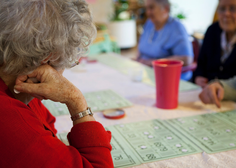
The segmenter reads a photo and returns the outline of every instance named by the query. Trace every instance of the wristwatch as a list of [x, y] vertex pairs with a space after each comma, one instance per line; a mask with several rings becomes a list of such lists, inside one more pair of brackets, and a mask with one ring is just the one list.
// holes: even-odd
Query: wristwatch
[[71, 115], [71, 120], [74, 121], [78, 119], [82, 118], [88, 115], [93, 116], [93, 113], [90, 107], [89, 107], [84, 111], [80, 112], [72, 116]]

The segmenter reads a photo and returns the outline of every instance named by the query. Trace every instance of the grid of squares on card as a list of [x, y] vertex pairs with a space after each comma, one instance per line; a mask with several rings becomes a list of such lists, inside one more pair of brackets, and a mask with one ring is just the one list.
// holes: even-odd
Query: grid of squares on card
[[[112, 149], [111, 153], [114, 165], [115, 168], [120, 168], [134, 166], [139, 165], [145, 163], [178, 157], [189, 155], [197, 153], [201, 153], [201, 150], [186, 138], [182, 135], [180, 135], [170, 126], [166, 123], [160, 120], [153, 120], [149, 121], [144, 121], [136, 123], [124, 124], [106, 127], [106, 130], [112, 131], [112, 137], [111, 141]], [[68, 142], [66, 138], [67, 133], [63, 133], [58, 135], [59, 139], [63, 142], [68, 145]]]
[[107, 127], [106, 129], [112, 132], [112, 141], [111, 139], [112, 150], [111, 154], [113, 159], [114, 167], [118, 168], [129, 167], [139, 165], [145, 163], [157, 161], [179, 157], [193, 154], [202, 152], [195, 144], [190, 141], [184, 136], [180, 134], [167, 123], [163, 121], [159, 120], [153, 120], [140, 122], [135, 123], [123, 124]]
[[175, 119], [170, 120], [166, 121], [173, 126], [179, 131], [187, 137], [204, 151], [207, 153], [215, 153], [229, 150], [236, 149], [236, 110], [222, 113], [214, 113], [195, 116]]
[[[112, 148], [112, 152], [111, 152], [115, 168], [132, 167], [144, 163], [157, 161], [174, 158], [197, 153], [205, 152], [210, 154], [220, 152], [236, 149], [236, 110], [222, 113], [214, 113], [195, 116], [165, 120], [164, 121], [158, 120], [143, 121], [134, 123], [122, 124], [106, 127], [106, 129], [112, 132], [112, 138], [111, 142]], [[68, 145], [66, 137], [66, 133], [58, 135], [61, 140]]]
[[[104, 90], [100, 91], [85, 93], [84, 96], [86, 100], [89, 107], [91, 107], [92, 111], [94, 112], [101, 111], [105, 110], [110, 109], [122, 108], [132, 106], [132, 103], [126, 99], [115, 92], [111, 90]], [[43, 100], [43, 103], [49, 110], [54, 116], [57, 116], [69, 114], [67, 107], [65, 104], [62, 104], [58, 102], [54, 102], [49, 100]]]

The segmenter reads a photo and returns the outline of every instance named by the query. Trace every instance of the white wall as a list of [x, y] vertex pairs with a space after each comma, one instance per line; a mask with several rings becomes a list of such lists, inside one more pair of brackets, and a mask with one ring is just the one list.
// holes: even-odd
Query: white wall
[[206, 30], [209, 25], [212, 24], [213, 19], [216, 8], [217, 8], [218, 0], [170, 0], [171, 4], [175, 5], [178, 7], [174, 7], [172, 13], [175, 13], [180, 10], [184, 12], [186, 14], [187, 18], [183, 21], [182, 22], [186, 28], [189, 34], [193, 34], [195, 31], [203, 33], [205, 33]]
[[113, 12], [114, 14], [113, 4], [113, 0], [85, 0], [88, 2], [90, 10], [92, 11], [93, 19], [95, 23], [108, 23], [112, 14]]

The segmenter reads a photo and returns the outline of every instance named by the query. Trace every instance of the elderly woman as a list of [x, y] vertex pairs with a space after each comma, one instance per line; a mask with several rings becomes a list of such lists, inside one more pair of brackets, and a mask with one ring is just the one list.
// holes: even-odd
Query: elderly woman
[[202, 87], [206, 86], [208, 82], [214, 79], [227, 79], [232, 77], [236, 75], [236, 48], [234, 47], [236, 42], [236, 0], [219, 0], [217, 11], [219, 21], [211, 25], [208, 29], [205, 35], [204, 41], [202, 46], [198, 60], [198, 65], [196, 70], [193, 76], [193, 81], [198, 85]]
[[[144, 32], [141, 37], [139, 43], [139, 52], [138, 61], [149, 66], [152, 66], [152, 61], [157, 59], [164, 58], [180, 60], [184, 61], [184, 65], [188, 65], [192, 63], [193, 59], [193, 51], [192, 46], [189, 40], [189, 37], [183, 25], [177, 20], [169, 16], [170, 10], [170, 4], [168, 0], [145, 0], [146, 12], [149, 19], [146, 23], [144, 27]], [[192, 76], [192, 72], [186, 72], [182, 74], [181, 78], [185, 80], [189, 80]]]
[[[0, 132], [1, 136], [0, 141], [1, 156], [0, 163], [0, 167], [22, 167], [26, 168], [39, 167], [87, 167], [85, 168], [95, 167], [108, 168], [113, 167], [112, 159], [110, 154], [111, 148], [110, 142], [111, 136], [110, 132], [105, 131], [104, 127], [93, 118], [92, 113], [79, 89], [62, 76], [63, 69], [71, 67], [73, 63], [78, 60], [78, 53], [81, 54], [86, 51], [88, 46], [96, 33], [88, 7], [84, 0], [0, 0], [0, 75]], [[63, 144], [56, 136], [56, 130], [54, 126], [55, 119], [39, 100], [42, 99], [48, 99], [66, 104], [72, 117], [73, 126], [68, 136], [70, 147]]]

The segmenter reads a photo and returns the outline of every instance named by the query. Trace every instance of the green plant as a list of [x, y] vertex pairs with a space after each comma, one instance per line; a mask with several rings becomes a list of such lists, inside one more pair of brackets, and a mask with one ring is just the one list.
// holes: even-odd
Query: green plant
[[182, 19], [186, 19], [186, 15], [183, 13], [179, 13], [175, 15], [175, 17], [181, 20]]
[[179, 7], [177, 4], [171, 4], [171, 14], [172, 16], [177, 18], [181, 20], [188, 18], [187, 17], [185, 12], [181, 9]]
[[115, 2], [114, 5], [114, 14], [111, 20], [116, 21], [128, 20], [130, 19], [130, 15], [128, 11], [129, 5], [129, 4], [127, 0], [119, 0]]

